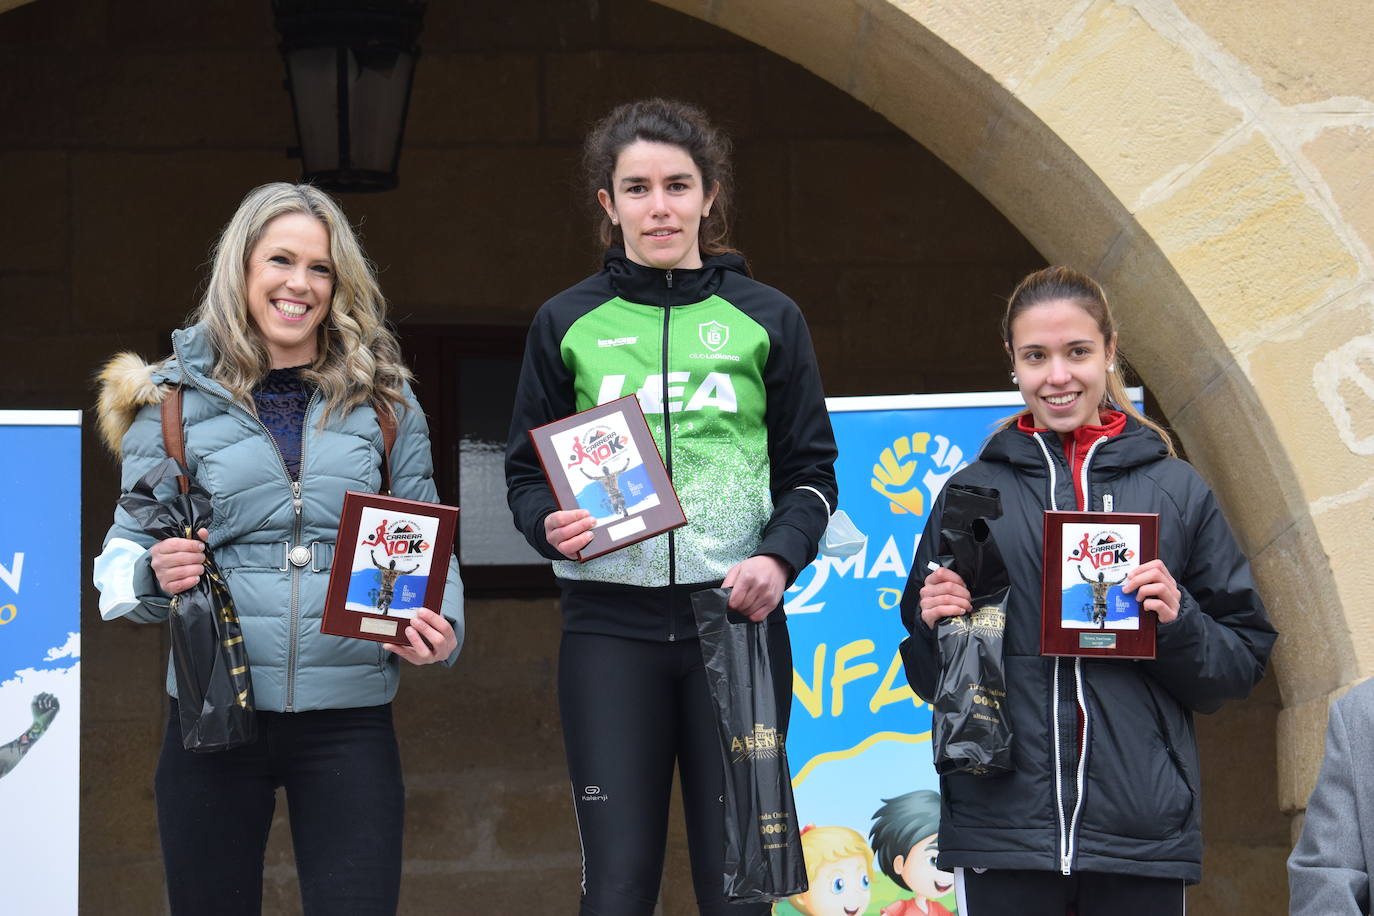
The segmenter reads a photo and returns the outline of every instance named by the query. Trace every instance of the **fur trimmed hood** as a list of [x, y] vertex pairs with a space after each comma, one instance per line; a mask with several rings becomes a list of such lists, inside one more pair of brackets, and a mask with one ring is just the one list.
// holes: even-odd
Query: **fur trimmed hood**
[[110, 359], [98, 373], [99, 393], [97, 404], [98, 429], [105, 444], [117, 457], [122, 457], [122, 441], [139, 410], [144, 406], [161, 403], [170, 386], [161, 383], [163, 363], [149, 364], [133, 352], [122, 352]]

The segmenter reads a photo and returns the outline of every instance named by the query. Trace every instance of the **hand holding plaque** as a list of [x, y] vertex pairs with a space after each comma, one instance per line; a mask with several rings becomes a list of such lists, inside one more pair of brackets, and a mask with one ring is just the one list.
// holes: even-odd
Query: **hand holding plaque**
[[577, 552], [577, 560], [585, 561], [686, 524], [686, 519], [636, 397], [629, 395], [536, 428], [529, 433], [560, 510], [586, 509], [594, 520], [591, 542]]
[[[348, 491], [344, 498], [321, 631], [330, 634], [411, 646], [405, 630], [422, 607], [438, 613], [441, 606], [459, 510], [455, 507], [373, 494]], [[303, 547], [305, 562], [315, 563], [313, 551]]]

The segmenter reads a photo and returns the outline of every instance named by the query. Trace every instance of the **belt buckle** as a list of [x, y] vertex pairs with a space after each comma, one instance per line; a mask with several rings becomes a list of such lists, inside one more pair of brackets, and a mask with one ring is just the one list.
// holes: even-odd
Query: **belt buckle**
[[287, 556], [288, 561], [293, 565], [299, 568], [310, 564], [313, 557], [313, 553], [312, 548], [304, 545], [297, 545], [289, 549]]

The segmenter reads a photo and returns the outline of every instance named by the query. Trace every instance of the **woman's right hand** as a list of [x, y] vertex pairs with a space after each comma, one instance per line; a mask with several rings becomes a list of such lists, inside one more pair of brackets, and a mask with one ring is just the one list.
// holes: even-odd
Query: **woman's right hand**
[[554, 511], [544, 518], [544, 526], [548, 543], [569, 559], [575, 560], [579, 551], [587, 547], [593, 539], [592, 530], [596, 524], [589, 511], [584, 509]]
[[168, 538], [153, 544], [150, 549], [152, 569], [163, 592], [169, 595], [176, 595], [192, 587], [204, 572], [205, 544], [208, 539], [208, 529], [202, 528], [197, 533], [199, 540], [184, 538]]
[[971, 611], [971, 595], [963, 579], [956, 573], [944, 567], [938, 567], [927, 576], [920, 591], [921, 618], [932, 631], [940, 620], [946, 617], [962, 615]]

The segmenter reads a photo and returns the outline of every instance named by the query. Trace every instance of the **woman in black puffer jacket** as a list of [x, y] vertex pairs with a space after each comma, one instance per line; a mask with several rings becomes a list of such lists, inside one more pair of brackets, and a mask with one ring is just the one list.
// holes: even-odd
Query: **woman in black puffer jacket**
[[[1276, 633], [1268, 621], [1248, 566], [1209, 488], [1191, 466], [1176, 457], [1168, 433], [1132, 408], [1118, 369], [1117, 334], [1104, 294], [1093, 280], [1068, 268], [1048, 268], [1026, 277], [1011, 297], [1003, 327], [1004, 344], [1027, 409], [1006, 421], [954, 482], [998, 489], [1004, 515], [990, 523], [1011, 582], [1004, 644], [1014, 769], [994, 778], [955, 773], [941, 778], [940, 866], [955, 869], [961, 916], [1085, 916], [1184, 913], [1184, 885], [1201, 879], [1200, 776], [1192, 716], [1246, 696], [1263, 674]], [[1159, 513], [1159, 558], [1134, 568], [1122, 588], [1158, 618], [1156, 660], [1043, 657], [1039, 654], [1043, 510]], [[950, 569], [927, 570], [937, 550], [943, 499], [938, 499], [928, 520], [901, 605], [904, 623], [913, 635], [910, 660], [917, 694], [933, 700], [940, 662], [934, 629], [941, 619], [971, 610], [968, 586]]]

